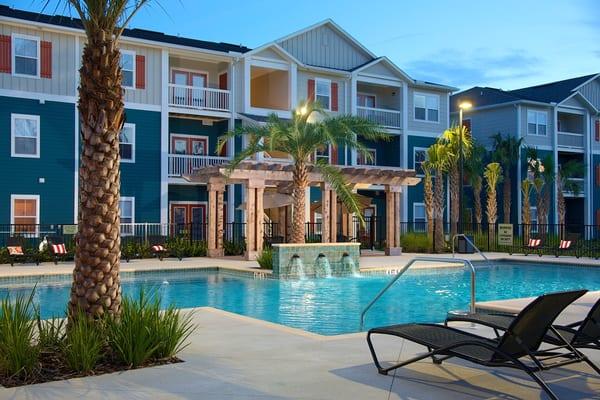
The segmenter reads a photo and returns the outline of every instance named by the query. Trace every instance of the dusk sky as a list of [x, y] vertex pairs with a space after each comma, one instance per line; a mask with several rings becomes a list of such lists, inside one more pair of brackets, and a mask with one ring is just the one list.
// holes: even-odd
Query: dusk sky
[[[164, 0], [152, 3], [136, 16], [131, 26], [205, 40], [227, 42], [255, 47], [330, 17], [377, 55], [385, 55], [414, 78], [457, 86], [464, 89], [476, 85], [510, 89], [587, 74], [600, 72], [600, 0], [565, 0], [439, 1], [429, 2], [398, 0], [394, 1], [364, 0], [325, 1], [321, 0], [288, 1], [278, 0], [253, 1], [233, 0], [227, 1]], [[45, 0], [12, 0], [4, 3], [14, 7], [40, 12]], [[64, 5], [57, 6], [52, 0], [45, 9], [45, 13], [66, 12]]]

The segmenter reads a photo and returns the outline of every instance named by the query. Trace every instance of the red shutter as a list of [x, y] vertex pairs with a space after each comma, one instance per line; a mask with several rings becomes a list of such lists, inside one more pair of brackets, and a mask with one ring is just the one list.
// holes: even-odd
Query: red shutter
[[308, 82], [307, 102], [311, 102], [315, 100], [315, 80], [313, 79], [309, 79]]
[[52, 79], [52, 42], [42, 41], [40, 44], [41, 58], [40, 62], [41, 68], [40, 74], [41, 78], [45, 78]]
[[339, 111], [338, 102], [338, 85], [336, 82], [332, 82], [331, 85], [331, 110], [335, 112]]
[[11, 66], [12, 62], [11, 57], [11, 36], [5, 35], [0, 35], [0, 73], [11, 73]]
[[596, 141], [600, 141], [600, 120], [596, 120], [595, 123], [595, 139]]
[[223, 74], [219, 75], [219, 89], [226, 90], [228, 89], [228, 74], [226, 73], [221, 73]]
[[224, 157], [228, 156], [227, 155], [227, 141], [222, 148], [219, 154], [219, 156]]
[[338, 163], [338, 151], [337, 147], [332, 146], [331, 149], [331, 162], [329, 162], [333, 165], [337, 165]]
[[597, 187], [600, 187], [600, 165], [596, 165], [595, 170], [595, 183]]
[[136, 88], [139, 89], [145, 89], [146, 74], [145, 67], [145, 56], [141, 55], [136, 55]]

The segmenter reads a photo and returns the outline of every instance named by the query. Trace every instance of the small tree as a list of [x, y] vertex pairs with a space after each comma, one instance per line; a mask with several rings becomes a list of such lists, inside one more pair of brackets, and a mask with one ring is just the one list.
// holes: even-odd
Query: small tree
[[460, 185], [464, 182], [460, 182], [460, 160], [462, 151], [463, 163], [470, 157], [472, 146], [472, 139], [469, 130], [465, 127], [454, 126], [444, 132], [438, 142], [440, 144], [447, 147], [447, 157], [449, 181], [450, 201], [450, 214], [451, 238], [457, 233], [457, 228], [461, 204], [460, 193]]
[[422, 167], [424, 174], [424, 199], [426, 216], [427, 224], [427, 232], [429, 240], [433, 243], [434, 225], [434, 200], [433, 177], [433, 168], [429, 160], [422, 162]]
[[448, 148], [442, 144], [436, 143], [429, 147], [427, 151], [429, 164], [435, 172], [433, 206], [434, 235], [434, 247], [437, 252], [441, 251], [445, 245], [444, 234], [444, 222], [443, 218], [444, 210], [444, 176], [448, 170], [449, 161]]
[[492, 155], [493, 160], [499, 163], [503, 168], [504, 173], [503, 178], [503, 217], [504, 223], [511, 223], [511, 208], [512, 186], [511, 173], [513, 168], [517, 163], [523, 140], [523, 138], [517, 138], [514, 136], [508, 135], [505, 137], [498, 133], [492, 137], [494, 144], [494, 149]]
[[522, 198], [522, 214], [523, 232], [525, 243], [529, 240], [531, 228], [531, 202], [532, 182], [528, 179], [524, 179], [521, 184]]
[[489, 232], [490, 238], [494, 243], [495, 239], [495, 225], [497, 221], [497, 195], [496, 188], [498, 184], [502, 179], [502, 168], [499, 163], [494, 162], [487, 165], [484, 172], [484, 176], [487, 184], [486, 188], [487, 194], [487, 208], [486, 212], [489, 226]]
[[[366, 119], [347, 115], [332, 117], [328, 115], [319, 102], [301, 102], [298, 108], [292, 112], [292, 120], [283, 120], [273, 113], [264, 126], [252, 125], [243, 126], [220, 137], [218, 148], [219, 153], [230, 138], [245, 136], [249, 138], [247, 148], [237, 153], [227, 168], [231, 173], [241, 162], [261, 152], [278, 151], [288, 154], [293, 164], [292, 196], [293, 200], [292, 243], [305, 243], [305, 194], [309, 184], [309, 166], [317, 151], [323, 151], [327, 146], [354, 149], [367, 160], [372, 158], [366, 146], [359, 141], [357, 137], [363, 137], [369, 140], [390, 140], [391, 138], [382, 128]], [[360, 205], [352, 189], [344, 180], [339, 168], [330, 164], [323, 160], [318, 160], [313, 166], [333, 188], [348, 210], [362, 218]]]
[[564, 228], [566, 216], [566, 206], [564, 192], [571, 192], [578, 196], [581, 190], [581, 186], [579, 182], [572, 179], [575, 178], [580, 178], [584, 176], [585, 172], [585, 168], [584, 164], [576, 160], [571, 160], [559, 166], [556, 182], [557, 182], [557, 192], [558, 222], [561, 227], [561, 232]]
[[472, 188], [475, 219], [478, 226], [478, 231], [480, 231], [483, 218], [482, 213], [481, 193], [483, 186], [482, 172], [483, 170], [483, 162], [486, 152], [485, 147], [473, 141], [471, 156], [466, 160], [465, 167], [466, 176]]

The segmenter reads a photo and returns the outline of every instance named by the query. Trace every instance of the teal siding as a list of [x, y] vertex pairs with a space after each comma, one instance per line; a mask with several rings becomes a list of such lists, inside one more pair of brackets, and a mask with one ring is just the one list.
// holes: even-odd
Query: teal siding
[[193, 202], [195, 201], [206, 202], [208, 199], [206, 187], [205, 185], [169, 185], [169, 193], [168, 197], [170, 202], [175, 201], [184, 201]]
[[600, 186], [596, 184], [600, 178], [596, 175], [598, 171], [597, 171], [596, 167], [600, 164], [600, 155], [593, 155], [592, 161], [593, 165], [591, 170], [592, 176], [592, 193], [593, 198], [592, 209], [592, 220], [595, 226], [600, 225]]
[[147, 222], [154, 223], [160, 222], [160, 137], [161, 133], [160, 122], [160, 113], [156, 112], [135, 110], [126, 110], [126, 122], [135, 124], [135, 163], [121, 163], [121, 196], [128, 196], [135, 197], [135, 223], [141, 223]]
[[211, 125], [204, 125], [202, 120], [186, 118], [181, 118], [171, 117], [169, 120], [169, 131], [170, 135], [178, 134], [189, 135], [208, 136], [208, 149], [209, 155], [217, 155], [216, 148], [219, 137], [227, 132], [228, 128], [228, 121], [226, 120], [215, 122]]
[[394, 134], [390, 141], [371, 141], [360, 138], [359, 141], [367, 147], [376, 149], [377, 165], [381, 166], [400, 167], [400, 136]]
[[[40, 223], [45, 224], [55, 224], [74, 223], [74, 203], [75, 121], [75, 104], [47, 101], [42, 105], [38, 100], [4, 97], [0, 97], [0, 158], [0, 168], [4, 177], [0, 186], [0, 213], [2, 223], [10, 223], [10, 194], [28, 194], [40, 196]], [[40, 158], [23, 158], [11, 157], [11, 113], [36, 115], [40, 115]], [[44, 178], [46, 183], [39, 183], [38, 178]]]

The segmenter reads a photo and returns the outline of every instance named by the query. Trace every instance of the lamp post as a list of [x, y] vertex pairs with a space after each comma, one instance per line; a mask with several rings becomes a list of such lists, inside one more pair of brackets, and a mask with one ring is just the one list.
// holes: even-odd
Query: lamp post
[[464, 233], [463, 220], [463, 194], [464, 172], [463, 132], [463, 111], [468, 110], [472, 108], [472, 104], [467, 101], [463, 101], [458, 105], [459, 109], [459, 161], [460, 170], [459, 179], [460, 183], [459, 184], [459, 226], [458, 233]]

